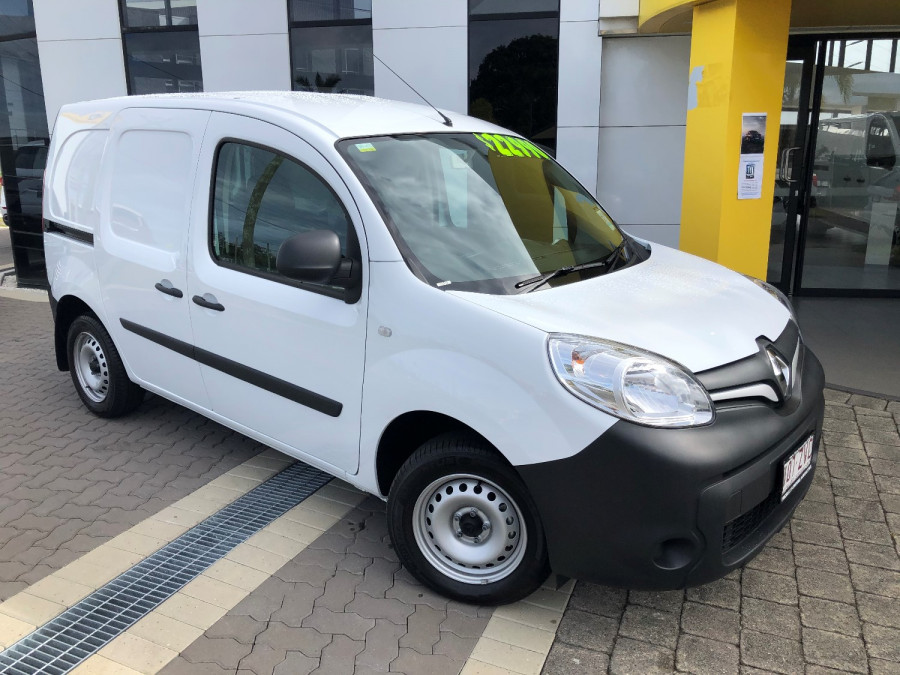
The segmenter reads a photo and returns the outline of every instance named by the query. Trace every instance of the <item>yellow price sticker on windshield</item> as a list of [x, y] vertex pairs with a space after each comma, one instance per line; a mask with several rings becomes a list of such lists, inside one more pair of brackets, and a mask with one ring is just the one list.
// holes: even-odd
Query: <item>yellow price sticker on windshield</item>
[[474, 136], [485, 144], [489, 149], [505, 156], [530, 157], [544, 158], [549, 159], [549, 155], [534, 144], [524, 139], [512, 136], [486, 133], [475, 133]]

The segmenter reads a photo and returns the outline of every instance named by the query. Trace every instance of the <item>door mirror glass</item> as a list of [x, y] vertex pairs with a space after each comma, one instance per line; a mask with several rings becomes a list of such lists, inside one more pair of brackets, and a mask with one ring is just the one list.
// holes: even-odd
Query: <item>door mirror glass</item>
[[890, 131], [883, 118], [875, 118], [870, 124], [868, 128], [866, 147], [866, 161], [868, 166], [892, 170], [896, 163], [896, 156]]
[[330, 284], [341, 266], [341, 242], [336, 233], [330, 230], [311, 230], [296, 234], [285, 240], [279, 248], [276, 258], [276, 267], [278, 272], [285, 276], [296, 280], [324, 284]]

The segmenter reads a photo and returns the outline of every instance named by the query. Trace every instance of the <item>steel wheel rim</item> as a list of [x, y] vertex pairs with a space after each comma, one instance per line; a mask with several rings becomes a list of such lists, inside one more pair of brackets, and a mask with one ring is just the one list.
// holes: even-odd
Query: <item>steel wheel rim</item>
[[453, 474], [434, 481], [420, 493], [413, 510], [413, 531], [418, 548], [431, 565], [447, 577], [463, 583], [481, 585], [496, 582], [510, 575], [518, 566], [524, 556], [527, 545], [527, 531], [518, 506], [508, 493], [491, 481], [473, 474]]
[[109, 390], [109, 369], [106, 356], [100, 343], [94, 336], [86, 332], [81, 332], [75, 339], [73, 352], [74, 360], [73, 367], [82, 391], [90, 400], [96, 403], [102, 403], [107, 397]]

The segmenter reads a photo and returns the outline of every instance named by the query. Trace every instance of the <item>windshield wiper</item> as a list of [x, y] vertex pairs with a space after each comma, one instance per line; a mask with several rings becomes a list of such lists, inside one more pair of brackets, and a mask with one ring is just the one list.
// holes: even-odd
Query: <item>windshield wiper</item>
[[522, 293], [531, 292], [539, 288], [553, 279], [562, 277], [577, 271], [603, 267], [607, 268], [605, 273], [609, 273], [615, 269], [620, 254], [626, 250], [627, 239], [623, 238], [621, 242], [607, 256], [600, 260], [591, 262], [562, 267], [543, 275], [524, 280], [515, 284], [515, 288], [521, 288], [527, 286], [531, 286]]

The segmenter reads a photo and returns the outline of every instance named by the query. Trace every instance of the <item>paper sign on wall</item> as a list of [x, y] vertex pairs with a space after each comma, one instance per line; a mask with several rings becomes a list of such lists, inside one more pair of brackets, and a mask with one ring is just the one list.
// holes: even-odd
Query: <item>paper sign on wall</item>
[[738, 183], [738, 199], [760, 199], [762, 195], [763, 163], [767, 116], [767, 113], [744, 113], [742, 117], [742, 131]]

